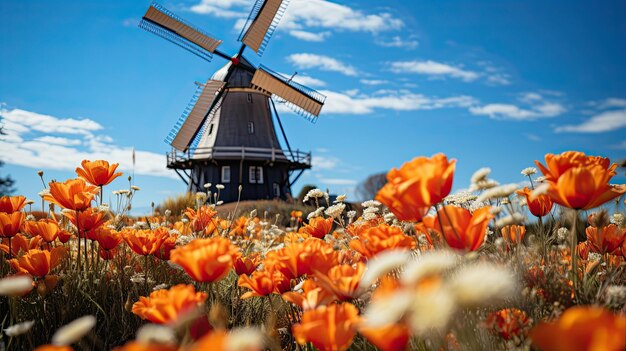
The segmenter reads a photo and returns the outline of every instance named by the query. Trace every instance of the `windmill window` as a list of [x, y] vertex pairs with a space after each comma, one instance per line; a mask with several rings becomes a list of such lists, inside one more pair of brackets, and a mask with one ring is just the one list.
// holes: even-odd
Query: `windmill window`
[[214, 125], [212, 122], [209, 127], [209, 131], [208, 135], [212, 135], [213, 130], [214, 126]]
[[247, 95], [247, 101], [248, 103], [252, 103], [252, 96], [249, 92]]
[[280, 185], [277, 183], [273, 183], [273, 189], [275, 199], [280, 197]]
[[249, 169], [249, 182], [253, 184], [263, 184], [263, 167], [257, 166], [250, 166]]
[[254, 122], [248, 122], [248, 134], [254, 134]]
[[224, 183], [230, 183], [230, 166], [222, 166], [221, 171], [221, 182]]

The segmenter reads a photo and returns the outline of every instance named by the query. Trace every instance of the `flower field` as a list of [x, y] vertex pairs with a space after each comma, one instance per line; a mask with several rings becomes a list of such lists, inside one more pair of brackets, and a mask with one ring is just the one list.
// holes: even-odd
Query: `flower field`
[[[1, 327], [0, 350], [460, 350], [624, 350], [626, 346], [626, 221], [624, 213], [626, 186], [610, 184], [618, 167], [608, 159], [576, 152], [552, 154], [521, 172], [520, 183], [503, 185], [489, 178], [490, 169], [477, 170], [467, 191], [452, 193], [456, 161], [442, 154], [416, 158], [388, 172], [386, 185], [357, 212], [350, 209], [345, 195], [329, 202], [329, 194], [315, 188], [303, 200], [317, 205], [305, 212], [294, 209], [289, 219], [258, 211], [234, 211], [218, 216], [220, 185], [205, 185], [206, 192], [195, 194], [195, 205], [175, 214], [170, 208], [142, 218], [128, 214], [136, 190], [109, 161], [84, 161], [76, 170], [77, 178], [61, 182], [45, 182], [40, 199], [29, 200], [22, 196], [0, 197], [0, 319]], [[41, 201], [48, 212], [31, 212], [34, 201]], [[113, 204], [102, 203], [111, 194]]]

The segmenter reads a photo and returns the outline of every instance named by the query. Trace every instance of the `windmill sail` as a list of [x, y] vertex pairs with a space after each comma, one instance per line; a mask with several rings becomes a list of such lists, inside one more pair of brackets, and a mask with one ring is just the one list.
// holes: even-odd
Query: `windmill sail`
[[325, 96], [314, 90], [297, 83], [279, 74], [261, 66], [255, 73], [252, 79], [251, 83], [253, 87], [277, 96], [281, 98], [296, 112], [306, 117], [312, 121], [315, 121], [320, 112], [326, 98]]
[[210, 110], [226, 83], [222, 81], [210, 80], [205, 85], [200, 87], [185, 111], [166, 139], [173, 147], [181, 151], [185, 151], [193, 140]]
[[257, 54], [261, 55], [274, 32], [287, 7], [289, 0], [257, 0], [244, 26], [239, 38], [243, 43], [254, 50]]
[[140, 24], [141, 28], [158, 35], [176, 44], [208, 61], [212, 59], [212, 54], [223, 41], [215, 39], [208, 34], [186, 22], [158, 4], [154, 4], [149, 7]]

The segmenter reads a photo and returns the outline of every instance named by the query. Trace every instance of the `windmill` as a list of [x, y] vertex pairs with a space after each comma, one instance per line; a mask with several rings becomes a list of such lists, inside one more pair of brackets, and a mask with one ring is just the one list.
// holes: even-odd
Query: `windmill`
[[[219, 198], [226, 202], [253, 199], [278, 198], [285, 199], [291, 196], [291, 186], [305, 170], [311, 168], [311, 153], [292, 149], [288, 141], [276, 108], [275, 102], [286, 105], [310, 121], [315, 122], [325, 101], [325, 96], [286, 77], [264, 66], [256, 67], [242, 55], [247, 46], [261, 56], [288, 4], [289, 0], [257, 0], [239, 36], [241, 47], [234, 56], [230, 56], [217, 49], [222, 42], [180, 18], [160, 5], [153, 3], [148, 9], [139, 26], [174, 43], [203, 59], [210, 62], [214, 55], [227, 60], [226, 64], [204, 83], [196, 83], [198, 87], [188, 106], [166, 138], [172, 149], [167, 155], [167, 167], [175, 170], [191, 192], [203, 191], [205, 183], [224, 184]], [[277, 136], [273, 116], [277, 121], [287, 149], [282, 149]]]

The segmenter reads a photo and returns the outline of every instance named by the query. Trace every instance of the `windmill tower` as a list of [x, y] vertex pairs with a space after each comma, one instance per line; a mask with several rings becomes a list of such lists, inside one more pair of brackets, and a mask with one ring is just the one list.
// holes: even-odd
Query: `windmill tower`
[[[261, 56], [286, 8], [288, 0], [257, 0], [239, 37], [242, 44], [239, 50], [233, 57], [218, 50], [221, 41], [185, 21], [156, 3], [151, 5], [140, 23], [140, 27], [178, 45], [205, 60], [210, 62], [214, 54], [229, 61], [205, 83], [196, 83], [198, 88], [189, 105], [165, 139], [173, 148], [167, 155], [167, 167], [175, 170], [191, 192], [202, 191], [205, 183], [224, 184], [219, 198], [226, 202], [240, 200], [277, 198], [286, 199], [291, 196], [291, 186], [305, 170], [311, 168], [311, 153], [291, 149], [278, 114], [275, 102], [286, 105], [312, 122], [317, 119], [325, 100], [323, 95], [263, 66], [256, 67], [242, 55], [247, 46]], [[288, 149], [282, 149], [276, 132], [274, 117]], [[241, 195], [238, 188], [241, 184]]]

